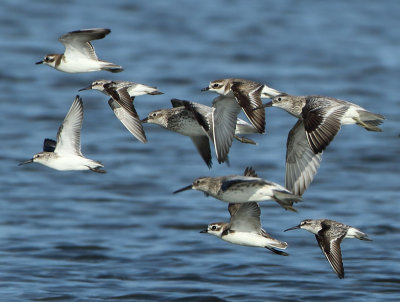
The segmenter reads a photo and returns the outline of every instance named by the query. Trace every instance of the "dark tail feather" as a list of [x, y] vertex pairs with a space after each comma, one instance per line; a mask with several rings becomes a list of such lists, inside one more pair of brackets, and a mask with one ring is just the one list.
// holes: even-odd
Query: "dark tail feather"
[[271, 251], [276, 254], [283, 256], [288, 256], [289, 254], [285, 252], [281, 251], [278, 250], [270, 247], [264, 247], [267, 249]]
[[156, 91], [148, 93], [150, 95], [160, 95], [165, 93], [159, 91]]
[[102, 173], [102, 174], [106, 173], [106, 171], [101, 169], [101, 167], [100, 166], [93, 168], [89, 167], [90, 170], [97, 173]]
[[108, 71], [114, 73], [122, 72], [124, 70], [121, 66], [114, 64], [108, 64], [110, 65], [106, 65], [101, 68], [101, 70]]

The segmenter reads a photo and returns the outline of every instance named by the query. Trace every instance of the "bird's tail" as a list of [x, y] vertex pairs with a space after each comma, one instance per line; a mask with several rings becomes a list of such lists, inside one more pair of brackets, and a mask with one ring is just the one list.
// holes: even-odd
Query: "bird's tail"
[[105, 62], [105, 63], [101, 68], [101, 70], [108, 71], [114, 73], [122, 72], [124, 70], [121, 66], [111, 63]]
[[366, 130], [371, 131], [382, 132], [382, 130], [377, 126], [382, 123], [385, 118], [383, 115], [372, 113], [368, 111], [360, 110], [358, 110], [359, 116], [358, 118], [354, 118], [357, 124], [365, 128]]
[[368, 235], [358, 230], [357, 231], [355, 235], [356, 238], [360, 240], [368, 241], [372, 241], [372, 239], [371, 239], [367, 236]]
[[292, 212], [297, 212], [297, 210], [293, 207], [293, 203], [298, 202], [302, 200], [301, 196], [295, 195], [288, 191], [275, 191], [273, 197], [273, 199], [277, 202], [284, 208], [287, 210], [294, 211]]
[[251, 144], [255, 145], [258, 144], [254, 141], [246, 137], [242, 136], [242, 137], [235, 135], [234, 134], [234, 138], [240, 142], [243, 143]]
[[276, 254], [284, 256], [288, 256], [289, 254], [285, 252], [281, 251], [271, 247], [266, 246], [265, 248], [271, 251]]

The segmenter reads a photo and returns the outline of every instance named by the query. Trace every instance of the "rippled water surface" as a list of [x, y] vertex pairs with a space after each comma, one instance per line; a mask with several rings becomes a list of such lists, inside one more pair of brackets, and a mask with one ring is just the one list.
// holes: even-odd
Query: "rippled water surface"
[[[399, 1], [104, 1], [50, 1], [4, 0], [0, 6], [0, 137], [1, 141], [0, 166], [0, 299], [6, 301], [387, 301], [400, 300], [400, 212], [399, 208], [400, 138], [400, 102], [398, 90], [400, 77]], [[250, 137], [259, 143], [255, 146], [234, 142], [230, 154], [230, 166], [215, 163], [211, 170], [203, 163], [189, 139], [167, 131], [155, 125], [144, 125], [149, 141], [142, 145], [126, 131], [109, 109], [104, 95], [94, 91], [82, 91], [85, 113], [82, 134], [82, 151], [88, 157], [103, 162], [108, 173], [74, 172], [59, 172], [37, 164], [17, 167], [18, 163], [40, 151], [44, 137], [55, 138], [57, 130], [79, 89], [100, 78], [127, 80], [157, 86], [165, 95], [138, 97], [135, 101], [137, 112], [143, 117], [152, 110], [170, 107], [170, 98], [180, 98], [210, 104], [215, 95], [199, 91], [212, 80], [227, 77], [238, 77], [255, 80], [292, 94], [321, 94], [349, 100], [386, 117], [382, 133], [368, 132], [357, 126], [344, 126], [325, 153], [318, 174], [298, 207], [299, 214], [286, 212], [272, 202], [263, 202], [261, 216], [264, 227], [276, 237], [289, 243], [289, 257], [277, 256], [266, 250], [232, 245], [212, 236], [199, 233], [209, 222], [228, 221], [226, 204], [192, 190], [173, 196], [173, 191], [190, 183], [198, 176], [240, 174], [246, 166], [253, 166], [261, 177], [284, 184], [286, 137], [295, 119], [282, 110], [273, 108], [267, 111], [267, 135]], [[123, 65], [125, 71], [118, 74], [104, 72], [81, 74], [65, 74], [45, 66], [34, 65], [44, 54], [62, 52], [63, 47], [56, 38], [69, 31], [92, 27], [110, 27], [113, 33], [94, 43], [99, 58]], [[303, 230], [284, 233], [284, 229], [296, 225], [304, 218], [330, 218], [358, 227], [369, 235], [374, 241], [345, 240], [342, 245], [346, 279], [338, 280], [320, 250], [313, 235]]]

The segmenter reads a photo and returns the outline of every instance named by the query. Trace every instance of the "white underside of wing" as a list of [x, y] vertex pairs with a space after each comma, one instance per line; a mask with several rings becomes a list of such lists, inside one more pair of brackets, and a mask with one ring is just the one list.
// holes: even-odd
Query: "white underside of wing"
[[288, 136], [286, 162], [285, 187], [295, 195], [302, 195], [312, 182], [320, 165], [322, 158], [322, 153], [315, 154], [309, 145], [303, 123], [300, 119], [291, 130]]
[[57, 144], [54, 152], [61, 155], [70, 154], [74, 155], [83, 156], [81, 152], [80, 139], [80, 132], [82, 127], [83, 117], [83, 107], [82, 100], [78, 97], [76, 97], [69, 110], [65, 118], [63, 123], [60, 127], [57, 136]]
[[222, 162], [226, 160], [233, 140], [236, 127], [237, 120], [237, 116], [241, 109], [236, 100], [231, 97], [219, 96], [213, 100], [213, 106], [214, 108], [212, 116], [214, 146], [218, 161]]

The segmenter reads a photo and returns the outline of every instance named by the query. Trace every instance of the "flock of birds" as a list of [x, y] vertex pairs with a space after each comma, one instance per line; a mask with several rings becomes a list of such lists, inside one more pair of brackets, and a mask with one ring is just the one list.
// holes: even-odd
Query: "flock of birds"
[[[215, 198], [229, 203], [230, 222], [211, 223], [203, 232], [214, 235], [228, 242], [246, 246], [266, 248], [277, 254], [286, 256], [287, 243], [273, 238], [261, 226], [259, 201], [273, 200], [286, 210], [296, 211], [294, 203], [301, 201], [301, 196], [310, 185], [320, 165], [323, 152], [338, 132], [341, 126], [347, 124], [356, 124], [370, 131], [382, 131], [378, 126], [385, 120], [382, 115], [372, 113], [355, 104], [330, 97], [316, 96], [293, 96], [256, 82], [243, 79], [231, 78], [209, 82], [209, 86], [201, 90], [215, 92], [220, 95], [213, 100], [212, 107], [185, 100], [171, 99], [172, 108], [151, 111], [146, 118], [140, 119], [134, 107], [134, 97], [146, 94], [155, 95], [163, 94], [154, 87], [126, 81], [98, 80], [79, 91], [91, 89], [100, 91], [109, 97], [108, 103], [116, 116], [131, 134], [143, 143], [148, 142], [142, 124], [152, 123], [191, 138], [197, 150], [208, 167], [212, 167], [210, 140], [214, 146], [216, 157], [219, 163], [227, 162], [230, 148], [234, 138], [243, 143], [255, 144], [253, 140], [240, 135], [265, 132], [265, 107], [280, 107], [299, 119], [289, 132], [287, 140], [285, 186], [260, 178], [252, 167], [247, 167], [242, 175], [233, 175], [218, 177], [203, 177], [195, 179], [192, 184], [174, 192], [178, 193], [190, 189], [198, 190]], [[80, 133], [83, 120], [83, 101], [77, 95], [58, 131], [56, 140], [44, 139], [43, 150], [21, 164], [36, 162], [57, 170], [89, 170], [105, 174], [101, 162], [85, 158], [81, 152]], [[114, 73], [124, 71], [121, 66], [105, 61], [99, 60], [90, 41], [103, 38], [110, 33], [109, 29], [96, 28], [75, 31], [62, 35], [58, 40], [66, 46], [64, 54], [48, 54], [38, 64], [44, 64], [63, 72], [74, 73], [106, 70]], [[314, 234], [319, 246], [339, 278], [344, 278], [344, 272], [340, 244], [344, 238], [356, 238], [362, 240], [370, 240], [367, 235], [356, 228], [328, 219], [306, 219], [296, 226], [284, 231], [302, 228]], [[237, 118], [242, 109], [250, 123]], [[262, 98], [272, 99], [269, 103], [262, 104]]]

